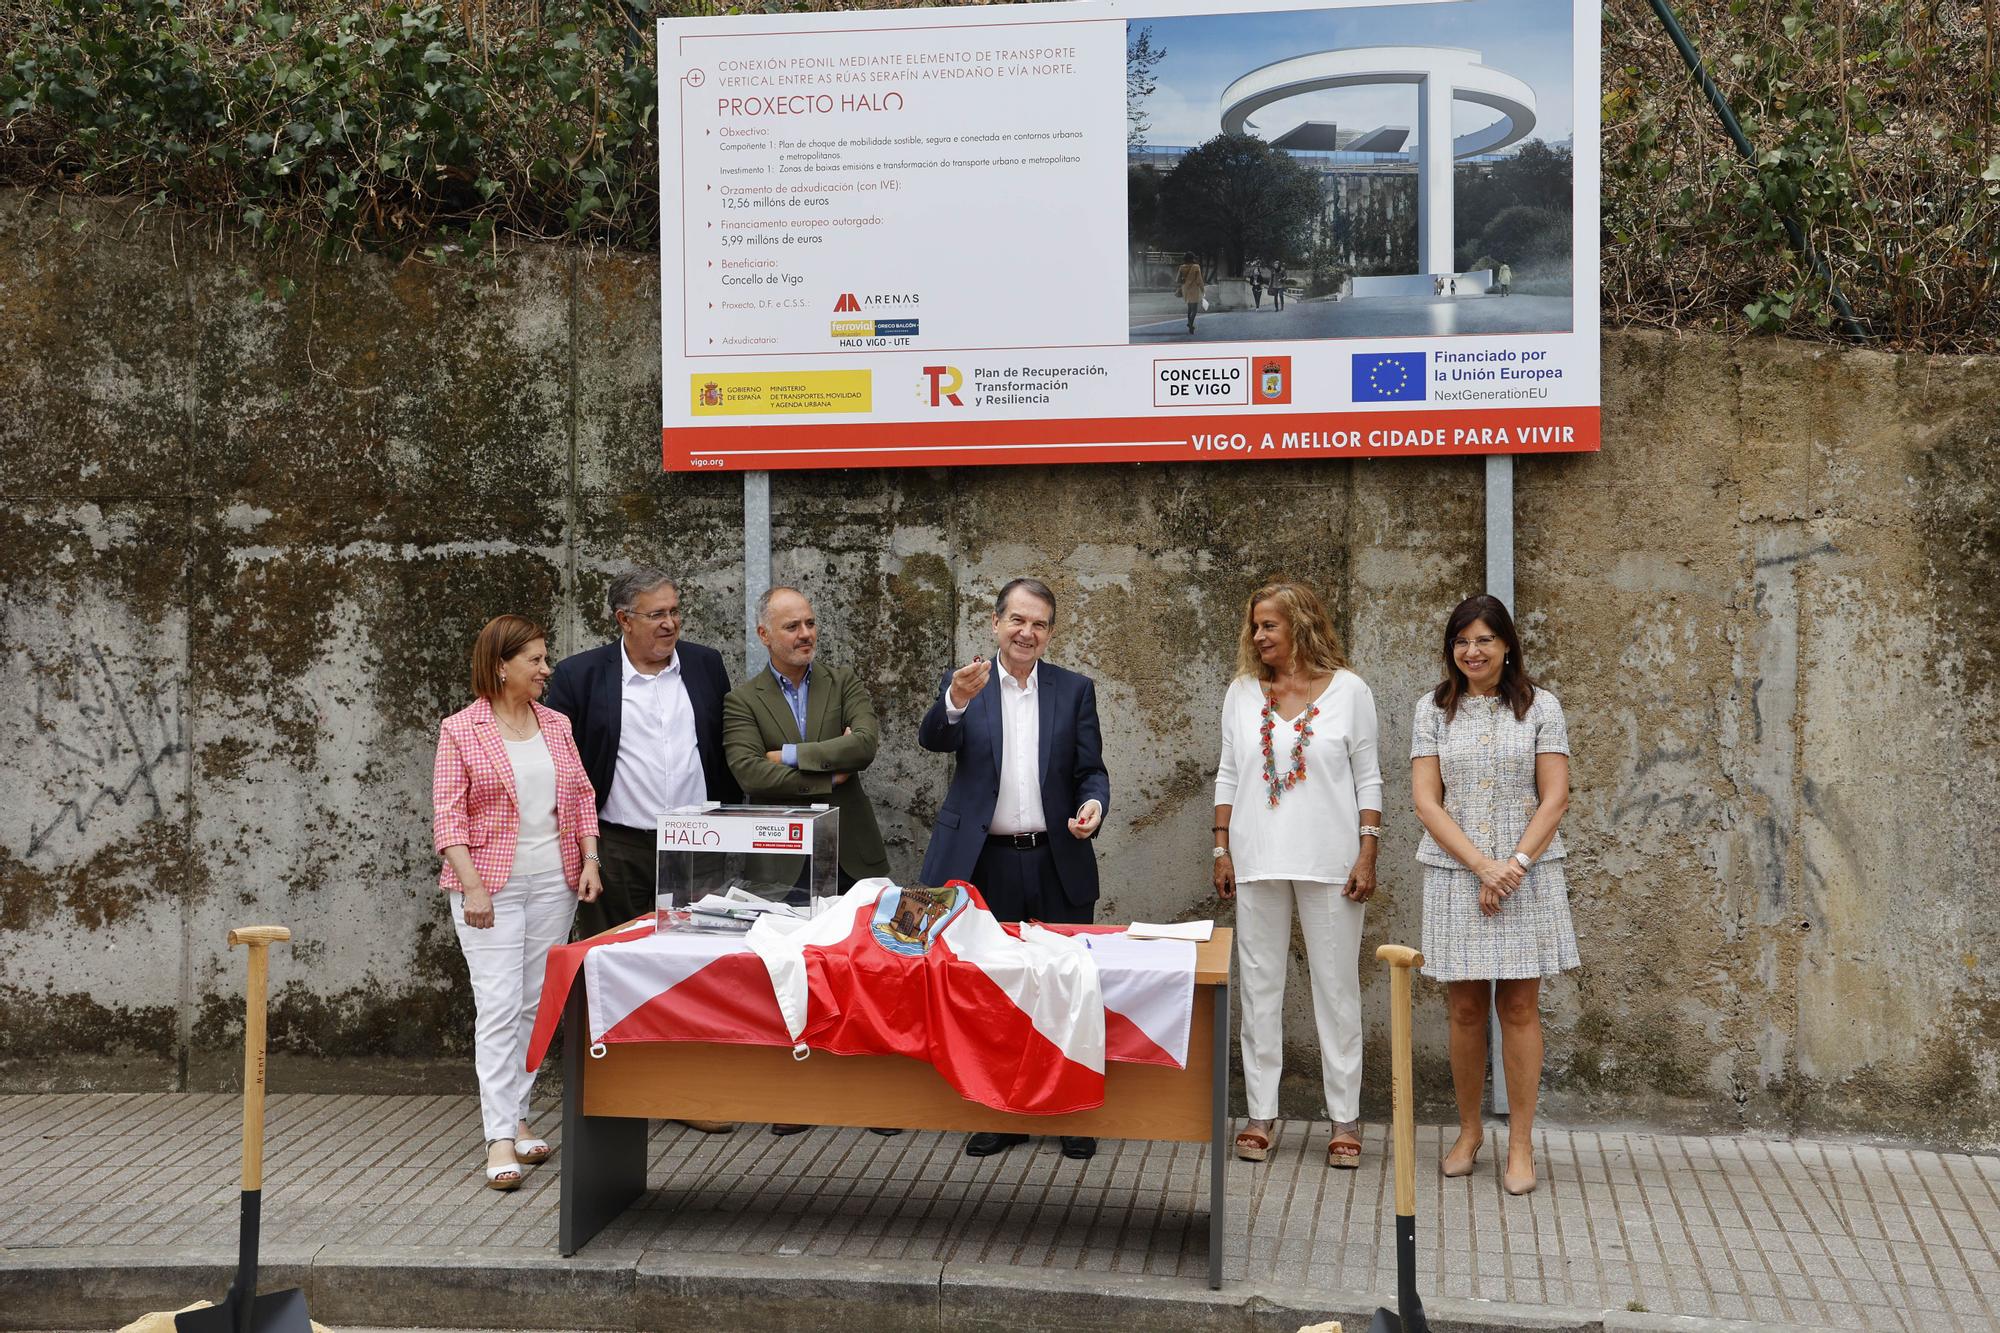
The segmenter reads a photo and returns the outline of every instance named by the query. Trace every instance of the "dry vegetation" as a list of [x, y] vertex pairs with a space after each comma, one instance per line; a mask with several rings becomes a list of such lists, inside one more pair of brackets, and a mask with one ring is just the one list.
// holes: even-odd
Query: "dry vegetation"
[[2000, 140], [1996, 135], [1995, 0], [1921, 3], [1750, 3], [1745, 0], [1679, 0], [1675, 8], [1759, 152], [1756, 164], [1745, 164], [1728, 141], [1649, 7], [1640, 0], [1618, 0], [1605, 6], [1603, 303], [1607, 321], [1668, 326], [1756, 327], [1814, 336], [1842, 337], [1821, 285], [1787, 248], [1780, 217], [1793, 213], [1874, 338], [1898, 346], [1990, 351], [1999, 346]]

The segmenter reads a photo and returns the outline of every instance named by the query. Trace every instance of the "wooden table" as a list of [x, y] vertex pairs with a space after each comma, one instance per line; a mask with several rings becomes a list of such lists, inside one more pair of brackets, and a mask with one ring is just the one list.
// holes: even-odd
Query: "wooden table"
[[1229, 1148], [1227, 1111], [1231, 929], [1217, 927], [1210, 941], [1197, 946], [1196, 988], [1185, 1068], [1108, 1061], [1104, 1105], [1093, 1110], [1057, 1116], [1012, 1115], [964, 1099], [928, 1063], [895, 1055], [841, 1056], [818, 1052], [800, 1062], [787, 1047], [691, 1042], [612, 1043], [592, 1058], [585, 986], [573, 984], [564, 1013], [564, 1092], [558, 1244], [564, 1257], [574, 1254], [647, 1189], [648, 1119], [694, 1119], [975, 1132], [984, 1131], [1210, 1143], [1210, 1287], [1220, 1287], [1225, 1209], [1224, 1166]]

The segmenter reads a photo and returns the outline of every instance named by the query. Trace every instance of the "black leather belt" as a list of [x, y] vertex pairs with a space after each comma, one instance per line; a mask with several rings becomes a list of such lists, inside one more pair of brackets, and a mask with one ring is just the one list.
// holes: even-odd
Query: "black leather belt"
[[990, 834], [986, 840], [988, 844], [1006, 846], [1023, 850], [1045, 845], [1048, 841], [1047, 832], [1031, 832], [1033, 833]]

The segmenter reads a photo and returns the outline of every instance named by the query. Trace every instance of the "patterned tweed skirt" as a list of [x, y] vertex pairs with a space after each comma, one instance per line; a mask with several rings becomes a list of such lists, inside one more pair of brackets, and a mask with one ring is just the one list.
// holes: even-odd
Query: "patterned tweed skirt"
[[1423, 974], [1440, 981], [1505, 980], [1552, 976], [1580, 965], [1562, 859], [1536, 863], [1494, 917], [1483, 916], [1478, 908], [1479, 879], [1465, 868], [1425, 865], [1422, 933]]

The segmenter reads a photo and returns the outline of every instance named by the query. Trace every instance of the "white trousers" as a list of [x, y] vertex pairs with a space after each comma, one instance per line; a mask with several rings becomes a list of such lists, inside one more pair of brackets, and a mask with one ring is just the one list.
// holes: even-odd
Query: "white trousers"
[[1307, 953], [1327, 1115], [1336, 1122], [1358, 1120], [1363, 1048], [1358, 957], [1366, 905], [1343, 898], [1339, 885], [1305, 880], [1240, 881], [1237, 887], [1236, 940], [1239, 960], [1241, 1007], [1241, 1054], [1250, 1118], [1276, 1119], [1283, 1057], [1283, 1012], [1295, 902]]
[[495, 924], [482, 930], [465, 924], [463, 894], [452, 893], [452, 916], [467, 963], [475, 1002], [475, 1061], [486, 1140], [516, 1138], [517, 1122], [527, 1120], [534, 1075], [525, 1064], [550, 949], [567, 939], [578, 901], [558, 869], [536, 877], [513, 876], [492, 898]]

